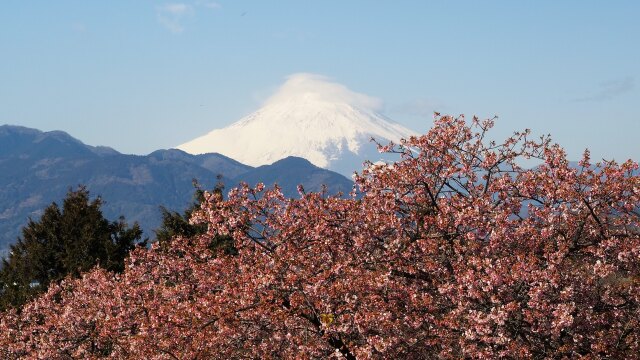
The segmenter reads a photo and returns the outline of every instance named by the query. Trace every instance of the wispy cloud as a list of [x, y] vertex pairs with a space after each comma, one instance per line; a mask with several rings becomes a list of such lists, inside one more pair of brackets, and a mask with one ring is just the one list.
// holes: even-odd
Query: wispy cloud
[[630, 76], [624, 78], [607, 81], [599, 84], [598, 90], [591, 95], [574, 99], [577, 102], [598, 102], [610, 100], [618, 96], [633, 90], [635, 87], [635, 79]]
[[184, 27], [183, 23], [186, 18], [193, 15], [194, 11], [193, 6], [183, 3], [171, 3], [160, 6], [156, 10], [158, 22], [173, 33], [179, 33], [184, 31]]
[[184, 23], [190, 18], [194, 16], [198, 8], [202, 8], [212, 10], [216, 10], [222, 7], [218, 2], [210, 0], [196, 0], [189, 3], [168, 3], [156, 8], [156, 13], [158, 21], [160, 24], [173, 33], [182, 33], [185, 29]]

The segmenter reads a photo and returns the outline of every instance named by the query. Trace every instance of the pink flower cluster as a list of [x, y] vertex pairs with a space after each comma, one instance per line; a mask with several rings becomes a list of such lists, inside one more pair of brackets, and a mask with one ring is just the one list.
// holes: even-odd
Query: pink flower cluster
[[[209, 194], [190, 221], [209, 224], [208, 234], [189, 239], [176, 237], [168, 247], [135, 250], [128, 259], [126, 271], [119, 276], [96, 269], [75, 280], [66, 280], [23, 308], [0, 315], [0, 354], [4, 358], [137, 358], [160, 359], [233, 358], [446, 358], [640, 358], [640, 236], [639, 231], [640, 179], [635, 162], [591, 164], [587, 152], [577, 168], [571, 167], [562, 148], [545, 137], [531, 140], [529, 131], [518, 133], [499, 145], [486, 139], [494, 121], [437, 116], [430, 132], [381, 149], [399, 153], [402, 159], [392, 166], [367, 166], [355, 179], [362, 196], [345, 199], [300, 190], [300, 199], [286, 199], [277, 188], [242, 186], [231, 191], [226, 201], [217, 193]], [[213, 239], [230, 235], [239, 253], [230, 256], [209, 246]], [[522, 160], [534, 158], [542, 164], [532, 169], [521, 168]]]

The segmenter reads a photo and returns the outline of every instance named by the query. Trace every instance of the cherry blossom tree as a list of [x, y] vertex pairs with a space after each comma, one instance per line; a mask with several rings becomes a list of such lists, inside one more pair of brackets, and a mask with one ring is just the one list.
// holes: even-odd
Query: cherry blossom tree
[[[133, 250], [122, 275], [96, 269], [77, 279], [67, 279], [21, 309], [8, 311], [0, 317], [0, 348], [5, 358], [139, 358], [162, 359], [235, 358], [545, 358], [639, 358], [640, 348], [640, 239], [639, 228], [640, 180], [637, 163], [608, 161], [591, 164], [588, 151], [576, 167], [570, 164], [563, 149], [546, 137], [532, 138], [528, 131], [517, 133], [500, 144], [487, 140], [494, 121], [436, 116], [433, 128], [427, 134], [380, 147], [381, 151], [396, 152], [402, 159], [391, 165], [368, 164], [356, 178], [358, 194], [346, 199], [319, 193], [305, 193], [301, 187], [299, 199], [286, 199], [278, 189], [244, 185], [231, 191], [225, 201], [219, 192], [208, 193], [190, 222], [209, 225], [206, 234], [174, 238], [168, 246]], [[531, 169], [522, 168], [522, 162], [533, 157], [541, 164]]]

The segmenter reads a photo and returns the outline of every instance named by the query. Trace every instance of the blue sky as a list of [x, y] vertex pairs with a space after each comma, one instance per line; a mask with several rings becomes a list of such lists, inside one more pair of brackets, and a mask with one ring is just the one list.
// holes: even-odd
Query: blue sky
[[188, 1], [113, 0], [107, 1], [45, 1], [7, 0], [0, 5], [0, 122], [50, 130], [64, 130], [88, 144], [111, 146], [122, 152], [144, 154], [159, 148], [170, 148], [216, 128], [223, 127], [258, 108], [289, 74], [303, 72], [323, 75], [356, 91], [382, 99], [386, 116], [420, 132], [430, 127], [433, 111], [484, 117], [499, 116], [496, 137], [504, 137], [514, 130], [531, 128], [535, 134], [550, 134], [567, 149], [571, 158], [578, 158], [586, 146], [592, 150], [593, 158], [640, 159], [640, 1], [617, 1], [289, 1], [196, 0]]

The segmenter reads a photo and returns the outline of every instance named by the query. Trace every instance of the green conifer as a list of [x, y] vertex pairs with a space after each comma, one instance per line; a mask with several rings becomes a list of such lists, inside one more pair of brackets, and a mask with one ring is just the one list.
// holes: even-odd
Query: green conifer
[[141, 242], [142, 231], [137, 223], [130, 228], [122, 217], [112, 222], [104, 218], [100, 208], [103, 203], [100, 197], [90, 200], [89, 192], [83, 185], [74, 191], [70, 189], [63, 202], [62, 210], [55, 202], [46, 208], [38, 222], [31, 219], [22, 230], [22, 235], [11, 248], [9, 256], [2, 260], [2, 268], [0, 272], [0, 310], [10, 307], [19, 307], [34, 296], [46, 290], [50, 283], [58, 281], [69, 275], [75, 277], [97, 265], [111, 271], [121, 272], [124, 268], [124, 260], [130, 250], [136, 246], [146, 244], [146, 240]]

